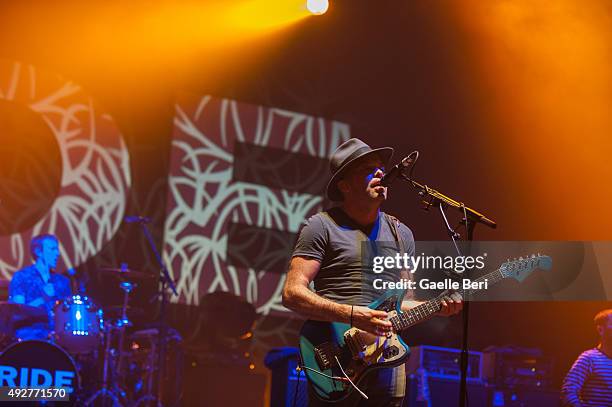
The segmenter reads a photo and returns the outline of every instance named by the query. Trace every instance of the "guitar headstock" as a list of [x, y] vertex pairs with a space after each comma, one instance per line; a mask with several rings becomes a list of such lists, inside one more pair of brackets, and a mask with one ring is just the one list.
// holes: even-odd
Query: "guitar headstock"
[[521, 282], [531, 274], [535, 269], [550, 270], [552, 267], [552, 259], [548, 256], [538, 254], [537, 255], [533, 254], [529, 257], [523, 258], [521, 257], [517, 259], [509, 260], [501, 265], [500, 270], [504, 278], [511, 277]]

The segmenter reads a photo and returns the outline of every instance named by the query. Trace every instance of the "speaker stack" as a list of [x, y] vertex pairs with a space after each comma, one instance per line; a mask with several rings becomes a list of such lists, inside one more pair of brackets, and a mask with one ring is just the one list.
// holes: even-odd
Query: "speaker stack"
[[270, 407], [308, 407], [308, 384], [304, 372], [298, 369], [299, 363], [299, 352], [297, 348], [287, 348], [277, 348], [270, 351], [266, 356], [264, 363], [272, 371], [272, 381], [270, 398], [271, 402]]

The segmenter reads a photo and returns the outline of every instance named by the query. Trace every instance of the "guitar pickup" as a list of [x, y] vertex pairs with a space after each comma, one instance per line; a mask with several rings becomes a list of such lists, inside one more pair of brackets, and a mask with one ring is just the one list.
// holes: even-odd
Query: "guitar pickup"
[[314, 352], [315, 358], [319, 366], [320, 370], [326, 370], [331, 368], [333, 357], [339, 353], [339, 349], [334, 343], [330, 342], [326, 342], [314, 348]]
[[389, 359], [399, 354], [399, 350], [397, 346], [393, 345], [388, 347], [383, 350], [383, 355], [384, 359]]

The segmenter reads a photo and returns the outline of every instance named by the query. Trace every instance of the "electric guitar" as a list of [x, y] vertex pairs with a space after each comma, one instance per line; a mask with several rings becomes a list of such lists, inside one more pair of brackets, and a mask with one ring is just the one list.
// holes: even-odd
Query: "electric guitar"
[[[315, 394], [322, 400], [334, 402], [342, 401], [355, 390], [367, 399], [367, 394], [359, 388], [359, 384], [368, 373], [378, 368], [400, 366], [410, 354], [409, 348], [400, 336], [401, 331], [430, 317], [441, 309], [441, 303], [446, 292], [405, 312], [400, 311], [405, 290], [389, 290], [368, 306], [372, 309], [386, 311], [394, 329], [383, 337], [375, 335], [343, 323], [307, 320], [301, 330], [299, 343], [302, 361], [302, 367]], [[503, 263], [500, 268], [472, 281], [481, 282], [487, 280], [489, 287], [506, 278], [513, 278], [521, 282], [536, 269], [550, 270], [552, 266], [552, 258], [538, 254], [524, 259], [520, 258]], [[458, 290], [465, 296], [480, 290], [476, 289]]]

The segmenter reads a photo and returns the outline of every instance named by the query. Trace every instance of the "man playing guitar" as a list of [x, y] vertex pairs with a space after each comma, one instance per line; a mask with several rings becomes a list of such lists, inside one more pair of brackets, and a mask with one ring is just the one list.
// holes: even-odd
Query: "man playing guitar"
[[[359, 139], [353, 138], [340, 145], [331, 158], [332, 176], [327, 187], [327, 195], [331, 200], [340, 202], [339, 206], [312, 216], [303, 225], [293, 252], [283, 291], [283, 304], [288, 308], [308, 318], [321, 321], [350, 323], [354, 327], [372, 334], [383, 336], [392, 329], [392, 324], [387, 319], [387, 312], [366, 307], [375, 298], [363, 289], [363, 272], [361, 247], [362, 242], [387, 242], [398, 241], [410, 257], [414, 252], [414, 239], [411, 230], [396, 219], [380, 211], [380, 207], [387, 198], [387, 188], [379, 184], [393, 152], [389, 147], [373, 149]], [[367, 392], [368, 400], [356, 392], [341, 401], [343, 405], [401, 406], [405, 392], [405, 368], [403, 364], [394, 368], [380, 368], [372, 372], [358, 385]], [[438, 315], [450, 316], [461, 311], [463, 299], [457, 292], [444, 298]], [[402, 311], [409, 309], [421, 303], [410, 298], [403, 298]], [[314, 396], [311, 388], [309, 393], [310, 405], [322, 405], [329, 404]], [[410, 278], [410, 273], [404, 269], [397, 278]], [[314, 282], [315, 293], [308, 286]]]

